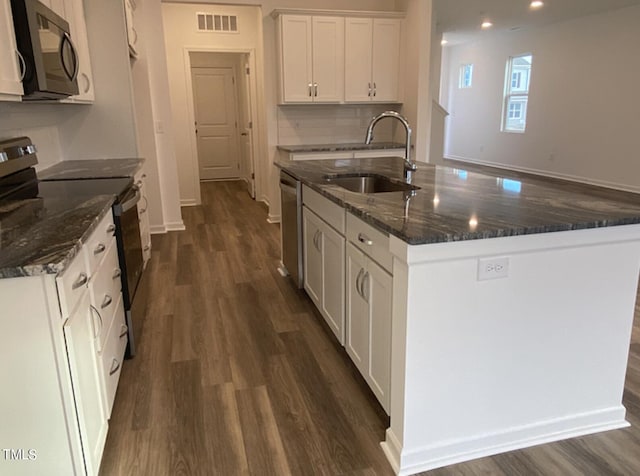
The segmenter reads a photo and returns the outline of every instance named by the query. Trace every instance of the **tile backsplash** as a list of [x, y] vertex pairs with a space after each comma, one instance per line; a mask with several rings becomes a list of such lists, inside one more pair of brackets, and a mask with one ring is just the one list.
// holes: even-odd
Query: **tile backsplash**
[[[323, 144], [338, 143], [351, 143], [364, 142], [368, 124], [374, 116], [386, 110], [393, 109], [391, 105], [315, 105], [291, 105], [278, 107], [278, 144], [283, 145]], [[392, 141], [395, 126], [394, 121], [383, 120], [376, 125], [375, 134], [375, 142]]]

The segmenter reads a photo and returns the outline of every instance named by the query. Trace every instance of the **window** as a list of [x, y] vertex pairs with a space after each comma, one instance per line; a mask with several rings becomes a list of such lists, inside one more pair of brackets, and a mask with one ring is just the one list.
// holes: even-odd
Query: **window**
[[526, 121], [529, 90], [532, 62], [532, 54], [528, 54], [518, 56], [510, 57], [507, 63], [507, 68], [505, 84], [502, 125], [502, 130], [508, 132], [524, 132], [526, 127]]
[[460, 66], [459, 88], [470, 88], [472, 85], [473, 68], [473, 64], [464, 64]]

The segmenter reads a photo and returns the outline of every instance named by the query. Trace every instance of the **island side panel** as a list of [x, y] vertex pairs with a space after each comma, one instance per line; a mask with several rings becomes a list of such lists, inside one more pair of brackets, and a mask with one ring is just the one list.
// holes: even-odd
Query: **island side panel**
[[[622, 400], [640, 265], [640, 229], [636, 225], [403, 248], [397, 241], [391, 245], [397, 260], [409, 261], [406, 267], [394, 264], [394, 278], [407, 281], [396, 289], [406, 288], [406, 295], [397, 297], [407, 305], [396, 305], [394, 299], [392, 369], [403, 374], [393, 376], [391, 424], [383, 449], [399, 474], [408, 474], [505, 451], [627, 425]], [[478, 258], [506, 256], [510, 264], [507, 278], [478, 280]], [[406, 345], [395, 346], [402, 336]]]

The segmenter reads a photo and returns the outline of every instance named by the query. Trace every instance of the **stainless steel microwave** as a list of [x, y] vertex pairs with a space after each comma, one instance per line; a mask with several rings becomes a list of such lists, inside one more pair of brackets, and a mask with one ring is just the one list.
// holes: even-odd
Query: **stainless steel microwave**
[[69, 24], [65, 20], [43, 4], [36, 0], [11, 0], [11, 4], [17, 45], [23, 77], [24, 100], [55, 100], [78, 94], [77, 76], [79, 68], [79, 59], [70, 34]]

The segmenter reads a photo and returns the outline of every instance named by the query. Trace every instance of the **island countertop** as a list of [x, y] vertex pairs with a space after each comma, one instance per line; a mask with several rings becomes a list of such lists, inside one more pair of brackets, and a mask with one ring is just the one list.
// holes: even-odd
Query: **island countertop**
[[510, 179], [500, 175], [471, 172], [461, 169], [419, 163], [411, 183], [419, 188], [412, 198], [402, 192], [363, 194], [349, 191], [326, 180], [327, 176], [359, 173], [384, 175], [398, 181], [403, 181], [403, 160], [398, 158], [376, 158], [372, 159], [317, 160], [294, 162], [276, 162], [276, 166], [290, 174], [311, 188], [378, 229], [413, 245], [481, 239], [633, 224], [640, 223], [640, 201], [605, 198], [570, 190], [558, 184], [548, 184], [529, 178]]
[[370, 144], [360, 143], [344, 143], [322, 144], [288, 145], [278, 145], [277, 148], [283, 151], [293, 153], [316, 152], [328, 152], [374, 150], [403, 149], [406, 148], [404, 144], [393, 142], [374, 142]]

